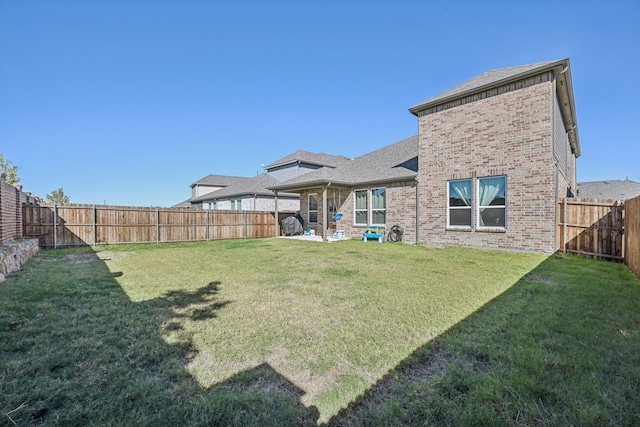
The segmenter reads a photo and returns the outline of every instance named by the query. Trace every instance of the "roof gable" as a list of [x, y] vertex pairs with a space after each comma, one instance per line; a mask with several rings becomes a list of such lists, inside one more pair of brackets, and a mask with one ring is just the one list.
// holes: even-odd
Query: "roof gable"
[[560, 68], [558, 72], [568, 65], [568, 60], [542, 62], [533, 64], [491, 70], [484, 73], [451, 89], [433, 97], [409, 109], [413, 114], [430, 107], [492, 88], [499, 86], [556, 68]]
[[551, 71], [556, 81], [556, 94], [562, 114], [564, 124], [572, 150], [576, 157], [580, 156], [581, 152], [578, 133], [575, 106], [569, 60], [568, 58], [562, 60], [543, 62], [488, 71], [474, 78], [409, 109], [412, 114], [419, 116], [427, 110], [435, 107], [440, 108], [449, 103], [474, 95]]
[[302, 150], [299, 150], [291, 154], [264, 167], [267, 170], [295, 163], [302, 163], [319, 166], [336, 167], [349, 161], [349, 159], [343, 156], [336, 156], [323, 153], [314, 153]]

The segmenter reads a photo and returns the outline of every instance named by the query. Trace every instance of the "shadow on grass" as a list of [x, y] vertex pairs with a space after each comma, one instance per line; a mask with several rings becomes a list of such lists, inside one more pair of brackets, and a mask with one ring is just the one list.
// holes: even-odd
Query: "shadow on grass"
[[[266, 364], [239, 373], [210, 389], [203, 389], [185, 369], [196, 353], [188, 331], [183, 326], [184, 322], [218, 322], [221, 309], [234, 302], [219, 299], [218, 293], [223, 284], [214, 280], [191, 292], [173, 291], [151, 300], [132, 303], [115, 279], [122, 273], [112, 272], [88, 247], [43, 251], [2, 285], [3, 298], [0, 305], [0, 425], [43, 425], [51, 423], [70, 426], [107, 425], [316, 425], [318, 412], [301, 404], [300, 399], [304, 392]], [[165, 339], [170, 333], [175, 338], [170, 346]]]
[[[318, 424], [319, 413], [315, 407], [305, 407], [300, 401], [305, 392], [265, 363], [237, 374], [209, 389], [202, 389], [185, 368], [196, 352], [184, 322], [225, 322], [221, 309], [234, 302], [218, 299], [223, 283], [213, 280], [192, 292], [174, 291], [152, 300], [132, 303], [115, 279], [119, 273], [113, 272], [88, 249], [44, 251], [3, 284], [0, 305], [0, 409], [3, 424], [11, 420], [20, 425], [142, 425], [309, 426]], [[551, 257], [494, 300], [415, 352], [329, 421], [330, 426], [369, 425], [640, 425], [640, 348], [639, 281], [622, 265], [568, 257]], [[166, 344], [167, 333], [176, 336], [173, 345]]]
[[415, 352], [329, 421], [328, 426], [375, 425], [477, 425], [481, 426], [546, 425], [640, 425], [640, 312], [640, 283], [625, 266], [610, 262], [589, 260], [574, 256], [555, 255], [546, 260], [516, 283], [507, 291]]

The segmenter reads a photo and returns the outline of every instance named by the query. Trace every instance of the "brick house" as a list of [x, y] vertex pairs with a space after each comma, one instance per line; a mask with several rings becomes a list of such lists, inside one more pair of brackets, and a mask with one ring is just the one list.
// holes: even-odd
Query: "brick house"
[[418, 119], [418, 135], [357, 158], [346, 164], [330, 170], [323, 168], [270, 187], [274, 190], [301, 193], [301, 216], [327, 238], [334, 212], [344, 213], [337, 227], [346, 231], [347, 237], [359, 237], [367, 226], [373, 224], [387, 231], [395, 224], [404, 228], [405, 242], [547, 252], [557, 249], [557, 197], [576, 194], [576, 160], [580, 152], [569, 60], [556, 61], [492, 70], [409, 109]]

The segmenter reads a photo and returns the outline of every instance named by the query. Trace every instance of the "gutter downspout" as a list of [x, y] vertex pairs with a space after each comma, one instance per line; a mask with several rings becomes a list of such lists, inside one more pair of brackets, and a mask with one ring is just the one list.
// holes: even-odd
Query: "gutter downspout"
[[415, 201], [416, 205], [415, 210], [415, 245], [419, 244], [419, 235], [420, 237], [419, 228], [420, 220], [419, 197], [419, 188], [417, 176], [414, 181], [416, 189], [415, 190]]

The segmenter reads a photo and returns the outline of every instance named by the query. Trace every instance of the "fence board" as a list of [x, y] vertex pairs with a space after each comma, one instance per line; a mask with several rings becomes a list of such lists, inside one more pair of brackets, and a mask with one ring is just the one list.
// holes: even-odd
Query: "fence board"
[[563, 198], [559, 200], [558, 211], [558, 221], [559, 250], [591, 256], [596, 258], [622, 260], [624, 259], [624, 236], [625, 206], [614, 200], [602, 199], [583, 199]]
[[625, 218], [626, 222], [625, 226], [626, 230], [625, 239], [625, 262], [638, 278], [640, 278], [640, 196], [626, 201], [626, 207]]
[[[197, 241], [270, 237], [275, 235], [275, 216], [274, 212], [258, 211], [220, 211], [184, 209], [170, 209], [106, 206], [75, 205], [63, 206], [25, 206], [23, 208], [23, 234], [27, 237], [38, 237], [42, 247], [168, 242]], [[279, 212], [279, 220], [295, 214], [292, 212]]]

